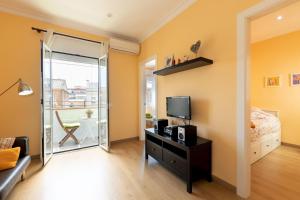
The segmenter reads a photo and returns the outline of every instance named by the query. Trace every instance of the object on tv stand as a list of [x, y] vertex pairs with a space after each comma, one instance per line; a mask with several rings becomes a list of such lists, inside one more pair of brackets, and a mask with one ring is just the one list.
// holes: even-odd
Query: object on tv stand
[[168, 127], [168, 119], [156, 119], [152, 120], [154, 121], [154, 127], [155, 131], [159, 132], [157, 133], [163, 133], [164, 131], [164, 129], [167, 125]]
[[164, 133], [169, 136], [175, 139], [177, 139], [178, 135], [178, 125], [168, 125], [170, 126], [166, 126], [164, 129]]
[[179, 126], [178, 129], [178, 140], [179, 140], [187, 144], [195, 144], [197, 141], [197, 127], [192, 125], [186, 125], [182, 126]]
[[189, 96], [173, 96], [171, 97], [166, 97], [166, 108], [167, 116], [169, 117], [173, 117], [181, 119], [190, 120], [191, 120], [191, 97]]

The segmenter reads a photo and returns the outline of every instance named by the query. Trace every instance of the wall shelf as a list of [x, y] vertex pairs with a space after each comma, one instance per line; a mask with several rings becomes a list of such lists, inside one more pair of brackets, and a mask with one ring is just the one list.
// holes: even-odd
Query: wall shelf
[[180, 63], [176, 65], [164, 68], [153, 72], [154, 74], [163, 76], [175, 73], [192, 69], [209, 65], [213, 64], [213, 60], [207, 59], [208, 58], [199, 57], [185, 62], [184, 63]]

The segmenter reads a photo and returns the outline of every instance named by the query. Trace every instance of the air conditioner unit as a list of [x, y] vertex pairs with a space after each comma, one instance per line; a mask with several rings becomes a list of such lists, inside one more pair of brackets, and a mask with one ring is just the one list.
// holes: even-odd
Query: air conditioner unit
[[121, 51], [123, 51], [135, 54], [139, 54], [140, 50], [140, 45], [137, 43], [129, 41], [113, 38], [111, 38], [110, 41], [110, 48], [113, 49]]

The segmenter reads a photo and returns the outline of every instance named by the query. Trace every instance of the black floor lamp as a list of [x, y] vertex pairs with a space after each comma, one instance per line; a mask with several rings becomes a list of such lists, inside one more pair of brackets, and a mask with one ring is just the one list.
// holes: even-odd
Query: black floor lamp
[[18, 80], [5, 90], [4, 91], [0, 93], [0, 97], [1, 96], [4, 94], [13, 87], [18, 84], [18, 94], [21, 96], [27, 96], [32, 94], [33, 92], [33, 91], [29, 85], [25, 83], [20, 79], [18, 79]]

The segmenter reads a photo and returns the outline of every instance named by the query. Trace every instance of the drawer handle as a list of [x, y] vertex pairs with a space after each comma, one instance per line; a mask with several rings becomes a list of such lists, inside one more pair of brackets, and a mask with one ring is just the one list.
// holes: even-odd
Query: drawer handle
[[257, 152], [254, 152], [255, 155]]
[[268, 147], [271, 145], [266, 145]]
[[174, 160], [170, 160], [170, 164], [171, 162], [173, 164], [177, 162]]

